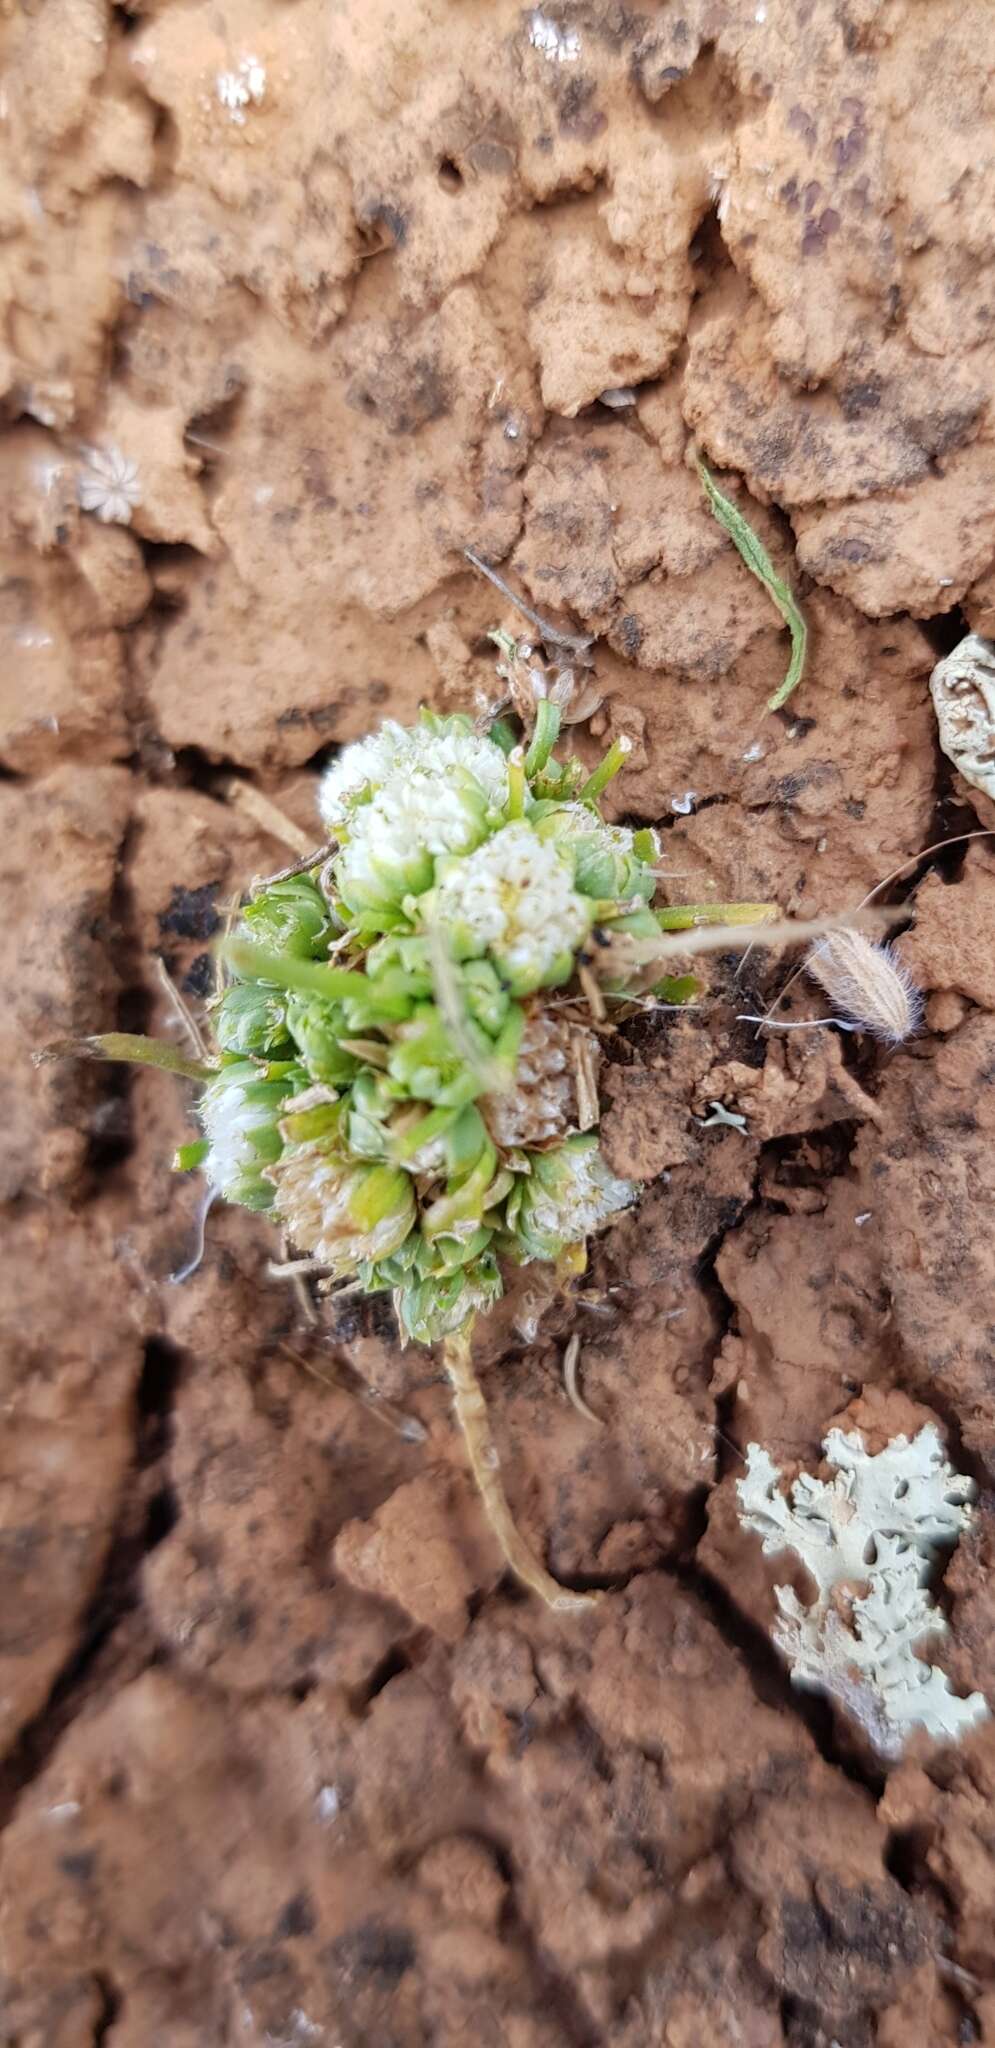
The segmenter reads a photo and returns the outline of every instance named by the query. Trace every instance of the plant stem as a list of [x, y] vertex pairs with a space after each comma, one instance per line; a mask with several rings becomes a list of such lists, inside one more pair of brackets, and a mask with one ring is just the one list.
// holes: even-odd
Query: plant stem
[[509, 794], [507, 808], [508, 821], [521, 820], [525, 813], [526, 787], [526, 774], [522, 747], [517, 745], [508, 758], [508, 780]]
[[597, 767], [583, 784], [577, 794], [578, 801], [592, 800], [599, 797], [608, 784], [623, 767], [633, 745], [631, 738], [623, 734], [614, 741]]
[[443, 1342], [443, 1359], [454, 1396], [454, 1410], [461, 1429], [486, 1516], [506, 1562], [519, 1580], [554, 1610], [564, 1611], [590, 1607], [598, 1601], [599, 1594], [574, 1592], [558, 1584], [536, 1560], [515, 1525], [499, 1474], [499, 1462], [490, 1429], [485, 1401], [472, 1361], [470, 1326], [468, 1322]]
[[536, 719], [534, 731], [525, 758], [524, 768], [526, 777], [529, 781], [544, 769], [558, 737], [560, 725], [560, 710], [550, 700], [545, 698], [539, 700], [536, 706]]

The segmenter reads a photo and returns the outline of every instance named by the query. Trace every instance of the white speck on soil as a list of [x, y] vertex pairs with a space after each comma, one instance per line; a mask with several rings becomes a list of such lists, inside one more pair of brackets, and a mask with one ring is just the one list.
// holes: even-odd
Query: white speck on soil
[[529, 19], [529, 39], [533, 47], [538, 50], [551, 62], [565, 63], [577, 61], [581, 53], [581, 43], [579, 33], [574, 29], [563, 28], [539, 10], [534, 10]]

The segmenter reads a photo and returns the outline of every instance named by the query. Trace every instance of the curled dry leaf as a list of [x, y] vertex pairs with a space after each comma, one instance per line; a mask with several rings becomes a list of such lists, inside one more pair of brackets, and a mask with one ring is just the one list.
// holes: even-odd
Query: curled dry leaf
[[995, 800], [995, 643], [977, 634], [970, 634], [933, 669], [930, 684], [942, 749], [964, 780]]

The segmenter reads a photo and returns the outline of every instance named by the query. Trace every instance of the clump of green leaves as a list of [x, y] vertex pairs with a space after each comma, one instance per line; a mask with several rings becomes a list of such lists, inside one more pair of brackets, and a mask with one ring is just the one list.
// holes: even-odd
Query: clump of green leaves
[[[343, 750], [323, 777], [319, 807], [336, 848], [330, 859], [268, 883], [251, 896], [222, 952], [225, 985], [209, 1010], [215, 1050], [208, 1063], [178, 1062], [204, 1082], [197, 1109], [204, 1137], [181, 1150], [179, 1166], [203, 1170], [213, 1190], [230, 1202], [272, 1213], [323, 1284], [392, 1295], [403, 1334], [422, 1344], [445, 1339], [498, 1298], [507, 1265], [549, 1260], [578, 1271], [588, 1236], [636, 1198], [636, 1186], [609, 1171], [593, 1130], [570, 1120], [570, 1092], [541, 1079], [529, 1055], [542, 1032], [547, 1077], [574, 1055], [577, 1029], [590, 1023], [591, 983], [618, 1006], [633, 994], [678, 1003], [696, 992], [692, 977], [656, 979], [641, 966], [620, 971], [611, 938], [648, 938], [714, 914], [702, 908], [654, 910], [656, 833], [605, 822], [599, 798], [627, 756], [618, 740], [592, 774], [577, 760], [554, 758], [560, 714], [543, 701], [526, 748], [503, 725], [482, 736], [467, 717], [424, 714], [413, 728], [393, 724]], [[176, 1064], [169, 1047], [117, 1038], [93, 1043], [109, 1056]], [[515, 1143], [508, 1143], [497, 1107], [516, 1090]], [[760, 918], [767, 906], [722, 906], [724, 917]]]

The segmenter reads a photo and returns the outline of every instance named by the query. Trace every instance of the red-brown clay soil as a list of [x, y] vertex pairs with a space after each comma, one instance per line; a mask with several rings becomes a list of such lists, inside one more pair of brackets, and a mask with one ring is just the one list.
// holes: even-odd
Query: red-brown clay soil
[[[481, 1367], [516, 1516], [561, 1577], [606, 1591], [593, 1614], [552, 1617], [501, 1579], [431, 1355], [398, 1348], [388, 1312], [347, 1303], [310, 1330], [288, 1285], [267, 1279], [268, 1226], [241, 1213], [212, 1213], [200, 1270], [174, 1285], [195, 1244], [197, 1189], [168, 1166], [191, 1121], [183, 1083], [74, 1066], [29, 1069], [30, 1047], [72, 1031], [173, 1026], [155, 969], [161, 957], [195, 1007], [210, 987], [210, 947], [234, 890], [287, 856], [225, 793], [237, 773], [311, 832], [316, 774], [332, 749], [389, 713], [477, 706], [494, 679], [487, 629], [515, 615], [460, 555], [474, 544], [539, 605], [593, 634], [599, 706], [577, 740], [592, 756], [622, 730], [636, 740], [616, 812], [663, 826], [668, 898], [770, 898], [800, 917], [846, 906], [931, 841], [978, 824], [937, 749], [926, 678], [938, 651], [995, 618], [995, 111], [990, 0], [561, 0], [545, 14], [498, 0], [43, 0], [2, 10], [1, 287], [3, 1086], [2, 2017], [7, 2048], [831, 2048], [941, 2048], [995, 2040], [995, 1720], [952, 1751], [923, 1746], [887, 1772], [822, 1701], [793, 1692], [769, 1639], [777, 1567], [738, 1526], [733, 1485], [749, 1440], [798, 1471], [841, 1414], [881, 1443], [931, 1417], [981, 1489], [979, 1515], [946, 1572], [944, 1661], [958, 1687], [995, 1690], [995, 1092], [995, 863], [986, 842], [928, 867], [904, 952], [928, 995], [924, 1032], [894, 1054], [826, 1032], [764, 1040], [736, 1018], [776, 990], [784, 967], [718, 960], [696, 1013], [643, 1019], [607, 1047], [603, 1144], [646, 1196], [598, 1245], [584, 1301], [527, 1271], [481, 1341]], [[778, 619], [707, 512], [688, 457], [703, 450], [802, 593], [813, 640], [808, 676], [783, 714], [762, 711], [787, 657]], [[138, 469], [132, 522], [105, 526], [76, 504], [80, 448], [113, 446]], [[574, 1331], [593, 1425], [566, 1401], [560, 1361]], [[701, 1123], [715, 1099], [746, 1117], [746, 1131]]]

